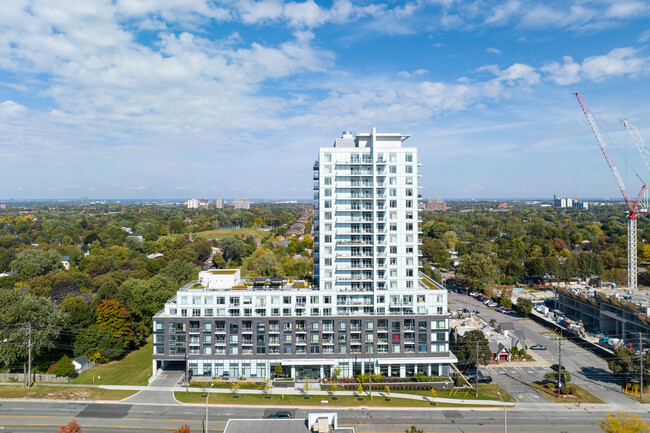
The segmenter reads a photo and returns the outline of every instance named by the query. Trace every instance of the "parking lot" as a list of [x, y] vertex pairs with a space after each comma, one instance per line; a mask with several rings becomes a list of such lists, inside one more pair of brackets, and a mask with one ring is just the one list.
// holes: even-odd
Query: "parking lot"
[[[480, 370], [493, 378], [493, 383], [497, 383], [521, 402], [534, 402], [544, 398], [526, 384], [543, 379], [544, 374], [551, 371], [550, 366], [558, 361], [559, 353], [558, 336], [552, 333], [546, 328], [528, 319], [522, 318], [514, 314], [508, 315], [501, 313], [489, 308], [479, 301], [467, 295], [449, 292], [449, 311], [455, 311], [460, 308], [478, 312], [483, 321], [488, 322], [493, 318], [498, 322], [515, 322], [516, 326], [525, 331], [528, 348], [537, 344], [546, 346], [547, 350], [534, 351], [527, 350], [535, 359], [534, 367], [523, 366], [519, 367], [507, 368], [497, 364], [485, 366], [481, 366]], [[613, 376], [608, 367], [607, 361], [567, 340], [562, 340], [562, 363], [572, 375], [572, 381], [607, 402], [623, 405], [636, 403], [622, 394], [617, 378]]]

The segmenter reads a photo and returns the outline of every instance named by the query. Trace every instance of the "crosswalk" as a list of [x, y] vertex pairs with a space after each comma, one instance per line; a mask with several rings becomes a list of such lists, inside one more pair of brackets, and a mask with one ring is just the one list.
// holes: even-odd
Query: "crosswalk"
[[553, 370], [547, 367], [509, 367], [491, 366], [486, 367], [481, 367], [485, 370], [491, 374], [514, 375], [532, 375], [545, 374]]

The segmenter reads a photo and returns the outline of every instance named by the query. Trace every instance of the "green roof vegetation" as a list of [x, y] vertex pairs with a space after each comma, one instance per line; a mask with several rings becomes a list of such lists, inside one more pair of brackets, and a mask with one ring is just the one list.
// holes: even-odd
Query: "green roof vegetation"
[[421, 282], [430, 289], [433, 290], [438, 290], [438, 287], [428, 280], [422, 277]]
[[236, 269], [221, 269], [217, 270], [214, 270], [210, 271], [212, 274], [217, 275], [231, 275], [236, 273]]

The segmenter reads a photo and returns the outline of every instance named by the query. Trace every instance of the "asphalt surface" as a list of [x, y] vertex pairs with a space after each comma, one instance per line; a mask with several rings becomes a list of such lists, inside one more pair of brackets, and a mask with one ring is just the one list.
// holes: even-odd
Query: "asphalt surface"
[[[134, 404], [141, 403], [178, 404], [174, 397], [173, 391], [165, 391], [150, 389], [152, 390], [143, 390], [122, 401]], [[160, 387], [173, 387], [180, 383], [185, 373], [181, 371], [161, 371], [148, 386], [153, 388]]]
[[[471, 311], [479, 311], [482, 319], [488, 322], [492, 319], [502, 322], [512, 321], [525, 332], [529, 347], [536, 344], [546, 345], [547, 350], [541, 351], [528, 351], [543, 364], [548, 364], [542, 367], [526, 367], [504, 368], [497, 365], [480, 368], [484, 373], [492, 376], [493, 380], [514, 396], [520, 402], [534, 402], [544, 398], [526, 383], [542, 380], [545, 373], [551, 371], [550, 364], [558, 363], [559, 351], [557, 335], [551, 334], [550, 330], [530, 320], [521, 318], [514, 315], [506, 315], [490, 309], [479, 301], [463, 294], [449, 293], [450, 311], [460, 308], [466, 308]], [[621, 391], [620, 385], [607, 366], [607, 361], [575, 344], [563, 338], [562, 343], [562, 363], [572, 376], [572, 382], [584, 388], [599, 398], [624, 410], [628, 407], [640, 404], [625, 396]]]
[[[110, 404], [44, 401], [1, 401], [0, 406], [0, 432], [5, 433], [57, 432], [60, 426], [75, 418], [82, 427], [84, 433], [115, 432], [161, 432], [175, 429], [187, 423], [195, 433], [202, 431], [205, 409], [204, 405], [168, 405], [116, 403]], [[356, 408], [350, 409], [331, 408], [338, 413], [340, 426], [354, 426], [357, 433], [376, 432], [403, 432], [413, 424], [429, 432], [495, 433], [503, 431], [504, 412], [501, 408], [485, 409], [443, 408], [397, 410]], [[600, 431], [597, 423], [608, 414], [594, 405], [584, 405], [580, 408], [574, 405], [541, 405], [529, 404], [512, 410], [508, 409], [508, 431], [522, 433], [583, 433]], [[210, 406], [209, 411], [209, 431], [222, 431], [228, 418], [263, 418], [277, 410], [287, 410], [287, 407], [242, 407]], [[290, 409], [296, 417], [305, 418], [310, 409]], [[648, 409], [637, 414], [650, 421]], [[323, 413], [323, 408], [311, 410]]]

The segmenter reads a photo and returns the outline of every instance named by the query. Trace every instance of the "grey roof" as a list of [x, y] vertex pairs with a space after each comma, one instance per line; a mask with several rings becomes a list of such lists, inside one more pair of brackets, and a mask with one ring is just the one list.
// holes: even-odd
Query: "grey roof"
[[86, 356], [82, 355], [73, 360], [75, 361], [81, 365], [83, 366], [84, 365], [88, 363], [89, 363], [89, 359]]
[[269, 433], [309, 433], [310, 431], [307, 426], [306, 419], [230, 419], [227, 424], [224, 433], [256, 433], [260, 432]]
[[62, 261], [69, 261], [70, 259], [70, 257], [66, 255], [67, 256], [63, 256], [59, 259]]

